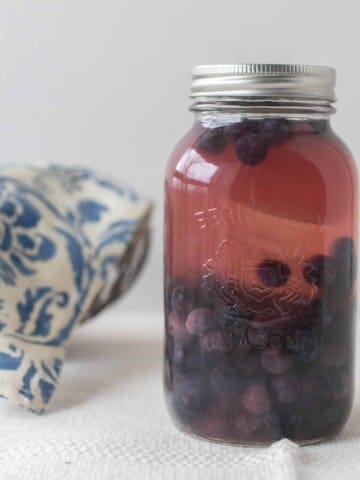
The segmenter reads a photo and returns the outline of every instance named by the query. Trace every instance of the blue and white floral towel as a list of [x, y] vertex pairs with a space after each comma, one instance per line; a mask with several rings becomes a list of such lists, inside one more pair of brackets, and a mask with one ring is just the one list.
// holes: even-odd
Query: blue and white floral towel
[[44, 411], [56, 388], [63, 362], [66, 342], [74, 329], [80, 322], [98, 311], [128, 288], [141, 266], [146, 253], [147, 239], [147, 222], [151, 208], [148, 202], [142, 199], [129, 187], [106, 180], [87, 170], [82, 169], [55, 167], [42, 168], [28, 167], [7, 167], [0, 170], [0, 396], [39, 413]]

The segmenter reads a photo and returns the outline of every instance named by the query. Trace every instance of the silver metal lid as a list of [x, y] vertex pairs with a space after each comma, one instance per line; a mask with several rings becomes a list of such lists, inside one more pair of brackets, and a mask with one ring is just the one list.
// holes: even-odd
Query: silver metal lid
[[288, 64], [231, 64], [227, 65], [201, 65], [194, 68], [192, 74], [191, 97], [196, 103], [201, 98], [217, 97], [255, 99], [260, 97], [270, 99], [293, 99], [299, 101], [310, 101], [330, 103], [335, 102], [335, 94], [334, 90], [336, 77], [334, 68], [323, 66]]

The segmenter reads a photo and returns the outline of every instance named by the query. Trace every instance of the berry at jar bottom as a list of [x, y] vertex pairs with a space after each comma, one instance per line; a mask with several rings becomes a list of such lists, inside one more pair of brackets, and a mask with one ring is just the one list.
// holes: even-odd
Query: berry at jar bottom
[[[354, 300], [349, 294], [350, 284], [346, 283], [347, 292], [346, 305], [340, 307], [338, 301], [334, 304], [320, 285], [340, 281], [339, 289], [344, 293], [343, 262], [354, 262], [354, 248], [351, 239], [341, 238], [334, 242], [330, 258], [318, 254], [304, 261], [305, 282], [310, 280], [317, 289], [317, 297], [306, 305], [300, 305], [296, 316], [289, 321], [286, 315], [280, 315], [276, 322], [259, 321], [256, 316], [247, 314], [249, 299], [241, 296], [241, 290], [235, 303], [227, 302], [212, 286], [223, 281], [208, 274], [196, 284], [187, 285], [185, 279], [172, 278], [166, 302], [167, 319], [165, 365], [167, 396], [170, 407], [179, 424], [190, 433], [232, 443], [261, 444], [285, 438], [301, 443], [338, 433], [349, 414], [353, 393], [352, 376], [353, 338], [350, 334], [354, 307]], [[275, 293], [281, 283], [290, 278], [292, 272], [286, 267], [273, 264], [266, 258], [259, 276]], [[331, 264], [331, 268], [324, 268], [325, 260]]]

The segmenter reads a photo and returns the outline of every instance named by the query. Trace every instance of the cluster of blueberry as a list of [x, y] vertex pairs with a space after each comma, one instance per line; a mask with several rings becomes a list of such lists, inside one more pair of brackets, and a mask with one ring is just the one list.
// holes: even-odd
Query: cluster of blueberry
[[242, 163], [248, 165], [256, 165], [261, 163], [266, 157], [269, 147], [279, 144], [287, 138], [291, 133], [296, 132], [318, 133], [323, 132], [326, 126], [325, 121], [297, 122], [289, 122], [283, 118], [268, 118], [270, 119], [255, 120], [245, 119], [240, 122], [221, 127], [210, 128], [204, 131], [197, 141], [196, 146], [203, 152], [216, 154], [221, 152], [229, 142], [234, 143], [235, 154]]
[[[352, 396], [354, 303], [351, 294], [354, 278], [354, 256], [352, 240], [348, 237], [337, 240], [334, 244], [332, 257], [315, 256], [307, 261], [304, 270], [308, 282], [317, 287], [319, 294], [312, 302], [299, 308], [296, 314], [265, 321], [249, 316], [242, 299], [231, 305], [218, 296], [210, 283], [217, 281], [211, 275], [202, 280], [197, 287], [189, 287], [184, 282], [169, 280], [166, 290], [166, 327], [165, 379], [170, 408], [181, 426], [190, 432], [208, 438], [237, 443], [266, 443], [285, 437], [300, 442], [308, 442], [336, 434], [344, 424], [351, 408]], [[259, 266], [259, 276], [265, 284], [275, 289], [284, 283], [291, 273], [285, 266], [268, 272], [268, 261]], [[333, 268], [323, 268], [330, 261]]]

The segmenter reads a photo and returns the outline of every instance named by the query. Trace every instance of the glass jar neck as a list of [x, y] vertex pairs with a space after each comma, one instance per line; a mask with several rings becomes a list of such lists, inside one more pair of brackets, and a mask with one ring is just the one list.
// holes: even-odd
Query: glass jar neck
[[288, 130], [299, 133], [314, 133], [324, 134], [333, 132], [330, 122], [330, 114], [313, 113], [285, 112], [280, 113], [258, 112], [229, 111], [220, 109], [211, 111], [195, 111], [195, 123], [201, 124], [205, 128], [212, 128], [225, 127], [231, 124], [235, 124], [243, 122], [247, 122], [259, 124], [263, 121], [272, 123], [273, 118], [276, 123], [278, 119], [286, 123]]
[[272, 113], [265, 111], [258, 111], [254, 112], [237, 110], [230, 111], [217, 109], [219, 110], [200, 111], [200, 110], [195, 111], [195, 121], [208, 126], [215, 125], [219, 126], [234, 123], [241, 122], [248, 119], [253, 120], [258, 120], [276, 118], [284, 119], [290, 122], [294, 122], [319, 121], [320, 123], [330, 129], [330, 114], [320, 113], [307, 113], [291, 111], [293, 112]]
[[330, 101], [322, 100], [291, 99], [268, 97], [264, 98], [228, 97], [201, 97], [195, 99], [193, 104], [191, 105], [190, 110], [194, 111], [198, 118], [208, 118], [209, 116], [220, 117], [225, 116], [229, 118], [241, 117], [258, 118], [286, 118], [290, 120], [319, 119], [328, 119], [335, 109]]

